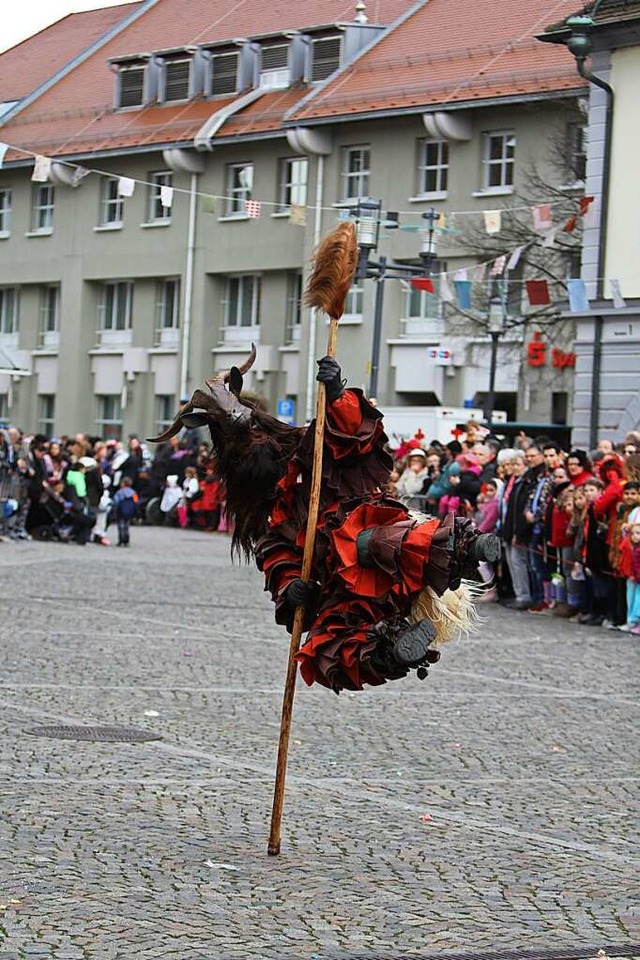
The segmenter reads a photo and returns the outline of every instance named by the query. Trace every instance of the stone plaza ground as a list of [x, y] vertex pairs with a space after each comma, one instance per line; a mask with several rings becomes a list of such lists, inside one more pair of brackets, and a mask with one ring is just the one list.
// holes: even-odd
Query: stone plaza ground
[[[381, 958], [501, 950], [526, 951], [639, 943], [637, 807], [640, 776], [637, 683], [640, 647], [636, 637], [486, 606], [486, 623], [477, 635], [450, 646], [423, 684], [415, 677], [364, 693], [336, 696], [321, 688], [297, 687], [280, 858], [266, 856], [281, 701], [288, 645], [254, 568], [230, 564], [228, 538], [187, 531], [135, 527], [130, 550], [37, 543], [0, 544], [2, 674], [0, 697], [0, 958], [236, 960], [243, 958]], [[26, 731], [39, 724], [132, 725], [162, 734], [162, 740], [148, 743], [92, 743], [36, 738]]]

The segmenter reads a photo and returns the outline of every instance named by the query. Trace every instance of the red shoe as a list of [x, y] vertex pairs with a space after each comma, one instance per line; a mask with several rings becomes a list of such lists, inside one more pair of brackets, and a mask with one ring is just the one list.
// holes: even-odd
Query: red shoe
[[548, 602], [543, 601], [529, 607], [527, 612], [536, 613], [542, 613], [550, 608]]

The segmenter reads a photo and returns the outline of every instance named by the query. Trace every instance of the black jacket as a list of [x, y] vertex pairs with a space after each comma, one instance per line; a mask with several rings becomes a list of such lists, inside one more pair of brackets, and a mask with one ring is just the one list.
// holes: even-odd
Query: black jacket
[[515, 536], [517, 543], [527, 543], [531, 535], [531, 527], [525, 519], [524, 514], [530, 490], [526, 475], [517, 479], [512, 489], [507, 505], [506, 514], [502, 525], [501, 534], [506, 543], [510, 544]]

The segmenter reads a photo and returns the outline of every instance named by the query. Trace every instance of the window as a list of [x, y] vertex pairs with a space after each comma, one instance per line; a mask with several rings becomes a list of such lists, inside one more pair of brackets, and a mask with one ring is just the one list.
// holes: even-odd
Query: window
[[339, 68], [341, 57], [341, 37], [325, 37], [312, 40], [311, 71], [311, 82], [323, 81]]
[[178, 278], [159, 281], [157, 285], [156, 304], [156, 320], [157, 342], [167, 345], [175, 345], [178, 339], [179, 319], [179, 304], [180, 282]]
[[113, 178], [103, 179], [101, 184], [100, 219], [100, 226], [121, 226], [123, 218], [123, 199], [118, 193], [118, 178]]
[[9, 417], [9, 410], [8, 393], [0, 393], [0, 424], [6, 425], [8, 421]]
[[483, 142], [483, 159], [484, 173], [483, 188], [488, 190], [501, 188], [505, 189], [513, 186], [514, 165], [516, 138], [513, 132], [484, 133]]
[[38, 398], [39, 416], [38, 420], [39, 424], [39, 432], [48, 437], [53, 436], [54, 432], [55, 410], [55, 395], [51, 394], [41, 394]]
[[107, 395], [98, 395], [97, 399], [98, 415], [96, 419], [100, 436], [104, 439], [120, 439], [122, 428], [122, 419], [121, 394], [109, 394]]
[[419, 194], [446, 193], [448, 184], [449, 156], [449, 143], [445, 140], [421, 140], [419, 144], [418, 172], [419, 176], [418, 190]]
[[289, 84], [289, 68], [288, 63], [289, 47], [287, 43], [264, 46], [261, 51], [261, 61], [260, 88], [286, 88]]
[[159, 433], [163, 432], [167, 427], [171, 425], [175, 416], [176, 406], [174, 395], [156, 395], [155, 399], [156, 421], [156, 428]]
[[306, 207], [307, 196], [308, 162], [306, 158], [281, 159], [279, 166], [279, 184], [278, 195], [279, 201], [278, 212], [287, 212], [292, 204]]
[[356, 146], [343, 149], [342, 189], [342, 199], [350, 200], [369, 196], [370, 162], [370, 146]]
[[119, 83], [118, 102], [118, 107], [123, 108], [138, 106], [143, 105], [144, 95], [144, 87], [145, 67], [141, 65], [120, 68], [118, 76]]
[[17, 292], [15, 287], [0, 287], [0, 335], [7, 336], [18, 334], [17, 297]]
[[261, 278], [257, 275], [242, 275], [227, 278], [227, 297], [225, 303], [225, 326], [229, 328], [246, 328], [259, 325], [261, 285]]
[[186, 58], [167, 61], [164, 65], [163, 84], [163, 94], [162, 99], [166, 102], [188, 100], [190, 95], [191, 73], [191, 58]]
[[11, 190], [7, 189], [0, 189], [0, 235], [8, 235], [10, 232], [12, 207]]
[[232, 164], [227, 167], [227, 200], [226, 215], [245, 214], [245, 201], [251, 199], [252, 195], [253, 175], [253, 164]]
[[54, 189], [53, 185], [43, 184], [35, 187], [33, 194], [32, 227], [33, 232], [44, 232], [48, 233], [52, 232], [53, 226], [54, 198]]
[[131, 316], [133, 289], [133, 283], [129, 282], [104, 283], [99, 304], [99, 319], [101, 331], [129, 331], [131, 327]]
[[361, 320], [363, 312], [363, 288], [361, 280], [355, 280], [345, 300], [344, 313], [343, 320]]
[[567, 153], [569, 182], [573, 184], [583, 182], [586, 178], [586, 172], [588, 137], [588, 127], [583, 124], [570, 124], [567, 131], [568, 147]]
[[60, 320], [60, 287], [56, 285], [45, 285], [40, 288], [40, 316], [39, 320], [40, 342], [42, 346], [52, 346], [58, 343]]
[[287, 320], [285, 339], [286, 344], [298, 343], [300, 339], [303, 278], [301, 272], [293, 272], [288, 275], [287, 306], [286, 314]]
[[405, 334], [417, 333], [442, 332], [441, 321], [443, 314], [443, 305], [440, 295], [440, 284], [441, 274], [446, 272], [446, 264], [441, 262], [435, 262], [432, 267], [431, 280], [435, 289], [434, 293], [414, 288], [410, 283], [404, 281], [405, 293], [405, 306], [403, 318], [405, 329]]
[[212, 96], [234, 94], [237, 90], [237, 82], [239, 59], [239, 53], [236, 51], [230, 52], [218, 53], [212, 55], [210, 65], [210, 92]]
[[162, 204], [162, 187], [171, 187], [173, 183], [173, 176], [171, 172], [156, 172], [149, 175], [150, 184], [148, 190], [148, 200], [149, 204], [148, 215], [148, 223], [171, 221], [171, 208], [167, 207]]

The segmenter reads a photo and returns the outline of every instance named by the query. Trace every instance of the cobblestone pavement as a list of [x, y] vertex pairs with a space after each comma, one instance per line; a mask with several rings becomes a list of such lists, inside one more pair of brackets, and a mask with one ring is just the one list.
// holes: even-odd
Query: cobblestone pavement
[[[336, 695], [298, 685], [280, 858], [266, 856], [282, 689], [288, 645], [254, 568], [231, 566], [225, 536], [135, 527], [130, 550], [43, 544], [0, 544], [2, 668], [0, 698], [0, 954], [1, 958], [234, 960], [242, 958], [392, 957], [409, 954], [627, 944], [640, 941], [637, 898], [640, 855], [633, 817], [640, 779], [637, 686], [640, 644], [630, 636], [492, 608], [479, 635], [449, 647], [425, 683], [413, 678], [363, 693]], [[139, 744], [73, 742], [28, 736], [30, 726], [61, 723], [126, 724], [162, 733], [162, 741]]]

